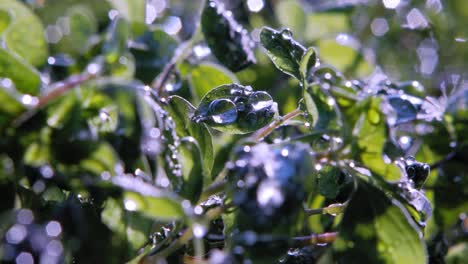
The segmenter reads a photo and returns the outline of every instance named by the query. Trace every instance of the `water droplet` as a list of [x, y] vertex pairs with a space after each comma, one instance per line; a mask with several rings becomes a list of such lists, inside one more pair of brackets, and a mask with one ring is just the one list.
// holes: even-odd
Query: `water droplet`
[[31, 210], [27, 209], [22, 209], [18, 211], [17, 216], [17, 222], [21, 224], [28, 225], [32, 223], [34, 219], [34, 216]]
[[195, 238], [203, 238], [207, 232], [208, 231], [206, 227], [204, 225], [197, 223], [196, 222], [193, 226], [193, 234]]
[[258, 91], [260, 92], [255, 92], [250, 95], [248, 100], [252, 107], [255, 111], [259, 111], [259, 110], [271, 107], [273, 104], [273, 100], [271, 96], [267, 93], [262, 91]]
[[8, 230], [5, 236], [6, 239], [8, 243], [13, 244], [18, 244], [26, 238], [27, 234], [27, 230], [25, 226], [20, 224], [15, 224]]
[[15, 260], [17, 264], [34, 264], [34, 259], [31, 253], [27, 252], [21, 252], [16, 258]]
[[164, 86], [165, 91], [169, 93], [173, 93], [179, 90], [182, 86], [182, 82], [179, 74], [177, 73], [172, 73], [166, 82]]
[[212, 121], [218, 124], [227, 124], [235, 122], [237, 120], [238, 114], [235, 104], [230, 100], [226, 99], [217, 99], [210, 103], [209, 108], [209, 113]]
[[257, 201], [259, 205], [265, 209], [272, 209], [280, 207], [284, 201], [284, 196], [281, 190], [280, 186], [278, 182], [273, 180], [264, 180], [259, 184], [257, 191]]
[[133, 200], [129, 199], [125, 199], [124, 201], [124, 205], [125, 209], [129, 211], [133, 211], [137, 210], [137, 203]]
[[32, 107], [36, 106], [39, 102], [39, 99], [36, 97], [26, 94], [24, 95], [22, 95], [20, 101], [26, 106]]
[[60, 235], [62, 231], [62, 228], [60, 223], [56, 221], [51, 221], [46, 225], [45, 229], [48, 236], [52, 237], [56, 237]]
[[320, 171], [323, 167], [321, 164], [317, 163], [314, 167], [317, 171]]
[[281, 35], [283, 39], [290, 40], [292, 37], [292, 33], [290, 29], [286, 28], [287, 29], [283, 29], [281, 32]]
[[209, 55], [210, 55], [211, 51], [210, 48], [205, 45], [200, 45], [202, 44], [194, 46], [193, 51], [196, 57], [200, 59], [205, 57]]
[[258, 12], [262, 10], [264, 6], [264, 1], [262, 0], [247, 0], [247, 4], [248, 8], [251, 12]]

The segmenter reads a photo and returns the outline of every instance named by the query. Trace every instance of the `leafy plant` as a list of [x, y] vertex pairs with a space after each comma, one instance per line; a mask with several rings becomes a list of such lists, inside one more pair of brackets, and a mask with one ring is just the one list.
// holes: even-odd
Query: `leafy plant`
[[[0, 260], [12, 263], [234, 263], [462, 263], [467, 253], [468, 210], [466, 173], [467, 131], [467, 83], [464, 71], [468, 57], [464, 27], [456, 23], [468, 19], [461, 2], [415, 1], [400, 3], [396, 1], [229, 1], [217, 0], [195, 1], [87, 1], [31, 1], [5, 0], [0, 3], [0, 99], [0, 230], [2, 235]], [[418, 80], [394, 81], [412, 77]]]

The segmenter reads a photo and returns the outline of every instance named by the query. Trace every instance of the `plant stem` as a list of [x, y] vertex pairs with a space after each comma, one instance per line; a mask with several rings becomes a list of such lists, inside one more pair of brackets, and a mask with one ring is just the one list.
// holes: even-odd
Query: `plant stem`
[[[169, 255], [177, 250], [188, 242], [193, 238], [193, 231], [191, 227], [190, 227], [185, 230], [181, 236], [168, 247], [155, 255], [155, 256], [150, 257], [151, 259], [164, 258], [168, 257]], [[205, 215], [206, 219], [211, 220], [219, 216], [223, 213], [223, 208], [221, 207], [217, 207], [207, 211]], [[149, 262], [147, 263], [151, 263], [153, 262]]]
[[38, 102], [33, 108], [23, 113], [13, 121], [12, 126], [17, 127], [32, 117], [37, 111], [45, 106], [57, 98], [63, 95], [70, 90], [80, 85], [97, 77], [97, 74], [84, 73], [82, 74], [74, 75], [66, 79], [66, 80], [55, 83], [50, 86], [50, 92], [43, 96], [39, 97]]
[[212, 195], [219, 193], [223, 191], [226, 185], [226, 180], [222, 180], [220, 181], [214, 182], [210, 185], [204, 189], [200, 197], [199, 202], [199, 203], [207, 199]]
[[343, 212], [345, 207], [346, 207], [346, 203], [343, 204], [339, 203], [334, 203], [336, 204], [331, 204], [328, 206], [323, 208], [313, 209], [305, 209], [305, 211], [308, 216], [322, 214], [326, 214], [335, 215], [339, 214]]
[[277, 120], [262, 128], [256, 132], [252, 135], [252, 139], [257, 142], [260, 141], [271, 133], [277, 128], [284, 124], [285, 122], [298, 116], [303, 112], [299, 109], [295, 109], [294, 111], [288, 113]]
[[298, 237], [294, 237], [291, 242], [291, 247], [304, 247], [304, 246], [320, 244], [332, 243], [336, 240], [337, 236], [337, 232], [329, 232], [327, 233], [317, 234], [313, 234], [308, 236]]

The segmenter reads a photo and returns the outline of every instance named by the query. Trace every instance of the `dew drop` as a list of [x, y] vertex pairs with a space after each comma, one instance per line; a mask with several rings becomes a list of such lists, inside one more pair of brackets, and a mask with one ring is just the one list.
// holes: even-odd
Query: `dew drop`
[[182, 82], [179, 74], [175, 73], [172, 73], [166, 82], [164, 86], [165, 91], [169, 93], [173, 93], [179, 90], [182, 86]]
[[193, 226], [193, 234], [195, 238], [203, 238], [207, 232], [207, 228], [203, 225], [198, 223], [195, 223]]
[[286, 28], [287, 29], [283, 29], [281, 32], [281, 35], [283, 39], [288, 40], [290, 40], [292, 37], [292, 33], [290, 29]]
[[230, 100], [226, 99], [217, 99], [212, 102], [211, 102], [209, 106], [209, 110], [210, 116], [212, 121], [218, 124], [227, 124], [235, 122], [237, 120], [238, 114], [235, 104]]
[[271, 107], [273, 105], [273, 101], [271, 97], [268, 93], [261, 91], [257, 92], [255, 92], [250, 95], [249, 98], [249, 102], [252, 106], [252, 107], [255, 111], [259, 111], [259, 110]]
[[129, 199], [125, 199], [124, 202], [125, 209], [129, 211], [135, 211], [137, 208], [137, 203], [133, 200]]

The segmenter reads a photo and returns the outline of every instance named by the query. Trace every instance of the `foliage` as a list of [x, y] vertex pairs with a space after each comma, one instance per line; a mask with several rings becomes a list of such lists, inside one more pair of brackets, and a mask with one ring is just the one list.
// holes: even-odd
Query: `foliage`
[[331, 1], [287, 0], [283, 1], [243, 0], [170, 1], [116, 0], [101, 1], [55, 0], [36, 1], [4, 0], [0, 2], [0, 185], [2, 196], [0, 204], [0, 260], [8, 263], [227, 263], [462, 263], [468, 253], [468, 195], [467, 154], [468, 90], [466, 74], [468, 55], [465, 24], [468, 17], [463, 1]]

